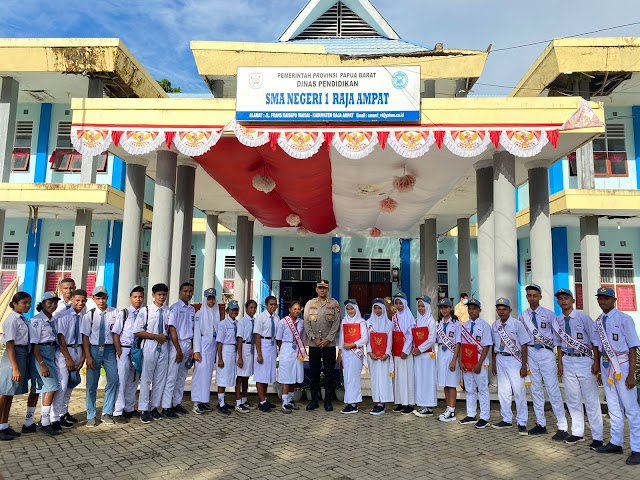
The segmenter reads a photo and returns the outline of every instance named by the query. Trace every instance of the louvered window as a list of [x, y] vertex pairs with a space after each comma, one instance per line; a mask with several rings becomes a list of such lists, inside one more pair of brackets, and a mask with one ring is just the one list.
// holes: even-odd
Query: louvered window
[[448, 260], [437, 260], [438, 284], [439, 298], [449, 298], [449, 271]]
[[[615, 289], [618, 300], [617, 308], [621, 310], [630, 311], [637, 311], [635, 291], [635, 280], [633, 255], [628, 253], [600, 253], [600, 268], [601, 284]], [[582, 285], [582, 280], [581, 253], [574, 253], [573, 257], [574, 265], [574, 272], [576, 295], [576, 309], [582, 309], [584, 305]], [[593, 292], [586, 292], [589, 294]]]
[[[73, 249], [73, 243], [49, 243], [45, 277], [45, 291], [56, 291], [61, 279], [71, 276]], [[89, 249], [88, 270], [87, 281], [86, 285], [77, 285], [77, 287], [86, 289], [90, 297], [95, 286], [98, 263], [99, 244], [91, 244]]]
[[197, 260], [196, 255], [191, 255], [190, 260], [190, 265], [189, 276], [190, 274], [189, 282], [193, 285], [195, 285], [196, 269], [196, 264]]
[[318, 281], [321, 279], [322, 271], [322, 257], [282, 257], [281, 264], [281, 277], [282, 281]]
[[11, 283], [17, 276], [17, 270], [20, 244], [17, 242], [5, 242], [3, 245], [0, 269], [0, 293], [2, 293]]
[[[224, 263], [223, 297], [224, 304], [233, 298], [235, 279], [236, 256], [225, 256]], [[255, 258], [252, 256], [251, 280], [250, 297], [253, 297], [253, 279], [255, 263]]]
[[[593, 140], [594, 175], [599, 177], [622, 176], [628, 176], [625, 124], [606, 124], [606, 131]], [[577, 176], [576, 154], [575, 152], [568, 155], [571, 176]]]
[[14, 148], [19, 149], [31, 149], [32, 144], [33, 132], [33, 121], [18, 121], [16, 125], [16, 131], [15, 135]]
[[296, 37], [298, 39], [321, 38], [332, 37], [382, 37], [378, 32], [342, 2], [338, 2], [304, 30], [301, 34]]
[[350, 260], [350, 281], [355, 282], [388, 283], [390, 283], [392, 278], [391, 265], [391, 259], [365, 258], [358, 258], [352, 257]]

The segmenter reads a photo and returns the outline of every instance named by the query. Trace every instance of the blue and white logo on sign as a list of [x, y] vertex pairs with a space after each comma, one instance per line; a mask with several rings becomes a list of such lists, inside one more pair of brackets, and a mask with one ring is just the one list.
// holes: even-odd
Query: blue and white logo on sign
[[408, 85], [408, 76], [405, 72], [399, 71], [392, 76], [392, 83], [395, 88], [400, 90], [405, 89]]

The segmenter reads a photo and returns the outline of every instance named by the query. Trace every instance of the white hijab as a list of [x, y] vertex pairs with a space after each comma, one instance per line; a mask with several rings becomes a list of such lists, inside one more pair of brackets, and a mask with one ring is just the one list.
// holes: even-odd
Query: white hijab
[[213, 307], [208, 307], [207, 302], [207, 297], [203, 297], [202, 305], [200, 310], [203, 312], [202, 314], [205, 319], [211, 322], [211, 323], [216, 331], [217, 327], [220, 322], [220, 318], [219, 307], [216, 296], [216, 301]]
[[414, 318], [408, 306], [407, 300], [401, 297], [394, 297], [394, 304], [396, 300], [400, 300], [404, 307], [402, 311], [397, 311], [395, 315], [397, 316], [399, 325], [403, 330], [407, 328], [407, 326], [413, 324]]
[[[376, 331], [381, 332], [385, 331], [386, 322], [389, 322], [389, 318], [387, 317], [386, 306], [377, 303], [372, 305], [372, 311], [369, 320], [367, 320], [367, 324]], [[378, 305], [382, 310], [382, 314], [378, 316], [375, 312], [375, 306]]]
[[419, 311], [416, 320], [417, 325], [423, 326], [425, 325], [431, 320], [435, 322], [435, 320], [433, 317], [430, 304], [419, 298], [418, 303], [422, 302], [425, 306], [425, 313], [424, 315], [420, 315]]
[[350, 303], [347, 305], [351, 305], [354, 307], [355, 311], [355, 315], [352, 317], [350, 317], [345, 307], [345, 315], [342, 320], [342, 323], [359, 323], [360, 321], [364, 321], [361, 315], [359, 308], [357, 304]]

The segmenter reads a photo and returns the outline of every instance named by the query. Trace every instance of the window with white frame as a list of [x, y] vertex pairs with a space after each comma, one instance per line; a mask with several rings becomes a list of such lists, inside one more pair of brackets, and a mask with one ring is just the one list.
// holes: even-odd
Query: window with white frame
[[[71, 122], [59, 122], [56, 139], [56, 149], [52, 154], [50, 160], [51, 169], [56, 171], [65, 172], [80, 172], [82, 164], [82, 154], [74, 150], [71, 141]], [[107, 169], [108, 156], [108, 152], [100, 153], [96, 173], [106, 173]]]
[[525, 276], [524, 280], [526, 285], [530, 285], [532, 282], [532, 264], [531, 259], [526, 259], [525, 262], [524, 273], [525, 271]]
[[[73, 243], [49, 243], [48, 250], [45, 278], [45, 291], [57, 291], [60, 280], [71, 276], [73, 252]], [[77, 285], [78, 288], [84, 288], [91, 297], [96, 283], [97, 268], [99, 248], [99, 244], [91, 244], [89, 249], [88, 270], [86, 285]]]
[[[601, 285], [613, 288], [616, 293], [617, 299], [617, 308], [622, 311], [637, 311], [633, 254], [628, 253], [600, 253], [600, 267]], [[584, 293], [582, 287], [582, 278], [581, 253], [574, 253], [573, 257], [574, 265], [574, 278], [576, 294], [576, 308], [580, 309], [584, 308]]]
[[29, 162], [30, 160], [34, 126], [32, 121], [18, 121], [16, 124], [16, 129], [14, 143], [14, 147], [12, 152], [11, 167], [11, 171], [29, 171]]
[[360, 258], [352, 257], [350, 260], [350, 281], [355, 282], [384, 283], [390, 283], [392, 280], [392, 270], [391, 259], [365, 258]]
[[[592, 143], [593, 147], [594, 175], [600, 177], [623, 176], [628, 176], [625, 124], [608, 123], [605, 128], [605, 132], [594, 139]], [[568, 155], [571, 176], [577, 176], [576, 152]]]
[[197, 260], [196, 255], [192, 254], [190, 258], [189, 281], [192, 285], [195, 285], [196, 271], [196, 264]]
[[449, 298], [449, 275], [448, 260], [444, 259], [445, 260], [437, 260], [438, 289], [439, 294], [439, 298]]
[[[223, 297], [223, 302], [227, 304], [229, 300], [233, 299], [235, 279], [236, 256], [225, 256], [224, 262]], [[255, 263], [255, 258], [252, 256], [251, 279], [251, 283], [250, 296], [253, 297], [253, 278]]]
[[4, 292], [7, 287], [16, 279], [19, 253], [19, 242], [6, 242], [3, 244], [0, 270], [0, 293]]
[[311, 281], [316, 282], [321, 279], [322, 271], [322, 257], [282, 257], [281, 262], [281, 281]]

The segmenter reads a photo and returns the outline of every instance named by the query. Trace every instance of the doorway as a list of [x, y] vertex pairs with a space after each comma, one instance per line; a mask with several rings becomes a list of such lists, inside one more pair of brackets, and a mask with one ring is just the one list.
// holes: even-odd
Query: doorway
[[300, 301], [303, 310], [307, 301], [317, 296], [316, 291], [317, 282], [313, 281], [280, 281], [280, 316], [282, 317], [288, 314], [290, 305], [295, 301]]
[[392, 286], [391, 282], [370, 283], [371, 282], [349, 282], [349, 298], [354, 298], [357, 302], [363, 319], [367, 315], [371, 315], [371, 303], [376, 298], [384, 298], [392, 295]]

